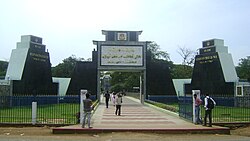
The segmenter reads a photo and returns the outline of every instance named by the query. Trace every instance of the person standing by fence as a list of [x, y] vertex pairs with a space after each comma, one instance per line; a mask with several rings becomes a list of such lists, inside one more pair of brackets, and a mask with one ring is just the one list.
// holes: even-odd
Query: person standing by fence
[[202, 121], [200, 117], [200, 105], [202, 104], [202, 100], [196, 96], [198, 95], [196, 94], [194, 94], [195, 108], [195, 124], [202, 124]]
[[87, 123], [89, 128], [93, 128], [90, 126], [91, 116], [91, 111], [93, 110], [92, 103], [92, 99], [91, 101], [90, 96], [87, 92], [86, 97], [86, 98], [87, 99], [83, 100], [84, 108], [84, 115], [83, 119], [82, 128], [85, 128], [85, 124], [86, 118], [88, 118]]
[[206, 94], [206, 96], [204, 100], [205, 102], [205, 106], [204, 104], [205, 109], [205, 113], [204, 122], [203, 126], [206, 126], [207, 122], [207, 116], [209, 119], [209, 127], [212, 127], [212, 110], [216, 104], [216, 102], [208, 95], [210, 94]]

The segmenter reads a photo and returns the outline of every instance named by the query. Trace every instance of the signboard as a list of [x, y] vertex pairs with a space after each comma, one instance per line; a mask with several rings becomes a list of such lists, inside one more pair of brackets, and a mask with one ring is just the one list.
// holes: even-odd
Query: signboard
[[201, 64], [211, 63], [215, 61], [218, 61], [219, 59], [218, 55], [216, 54], [210, 54], [208, 55], [197, 55], [196, 57], [196, 61]]
[[205, 47], [214, 46], [215, 44], [214, 40], [210, 40], [208, 41], [204, 41], [202, 42], [202, 46]]
[[143, 66], [143, 47], [141, 46], [101, 46], [101, 66]]
[[49, 57], [47, 53], [42, 53], [30, 52], [29, 54], [31, 58], [35, 61], [46, 62], [48, 61]]
[[215, 47], [211, 47], [207, 48], [203, 48], [199, 49], [200, 53], [200, 56], [202, 54], [211, 53], [215, 53], [216, 51]]

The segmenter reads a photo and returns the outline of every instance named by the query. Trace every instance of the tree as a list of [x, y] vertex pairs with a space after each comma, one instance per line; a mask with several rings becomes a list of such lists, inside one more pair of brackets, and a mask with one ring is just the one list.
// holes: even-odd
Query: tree
[[52, 68], [52, 76], [55, 77], [71, 77], [72, 72], [75, 66], [77, 61], [82, 61], [85, 59], [83, 58], [78, 58], [74, 55], [71, 55], [71, 56], [63, 60], [63, 63], [61, 63], [56, 66]]
[[183, 65], [173, 65], [173, 67], [171, 69], [171, 75], [172, 79], [187, 79], [192, 77], [193, 68], [191, 66]]
[[237, 74], [240, 79], [246, 79], [250, 80], [250, 56], [247, 56], [247, 58], [242, 58], [241, 57], [240, 62], [236, 68]]
[[140, 84], [140, 73], [138, 72], [115, 72], [111, 73], [111, 75], [112, 78], [110, 82], [111, 86], [111, 90], [115, 89], [117, 92], [119, 87], [120, 90], [118, 91], [127, 90], [125, 91], [130, 91], [136, 86], [137, 88]]
[[182, 65], [183, 63], [183, 65], [187, 65], [189, 66], [194, 64], [194, 63], [196, 52], [190, 49], [185, 47], [186, 46], [180, 47], [179, 45], [177, 53], [178, 52], [181, 56], [183, 59]]
[[158, 62], [167, 63], [169, 66], [171, 77], [173, 79], [182, 79], [191, 78], [193, 69], [190, 65], [194, 63], [194, 60], [195, 52], [190, 49], [188, 49], [185, 47], [181, 48], [180, 46], [179, 49], [179, 53], [184, 59], [183, 64], [181, 65], [174, 65], [172, 61], [170, 61], [170, 59], [169, 54], [165, 51], [160, 51], [160, 47], [154, 42], [153, 42], [148, 45], [148, 52], [154, 62]]
[[5, 77], [7, 71], [8, 63], [9, 62], [4, 61], [0, 61], [0, 77], [3, 78]]
[[160, 47], [157, 43], [153, 42], [152, 42], [148, 44], [147, 49], [148, 52], [146, 53], [149, 53], [151, 57], [151, 59], [155, 60], [156, 59], [160, 59], [168, 61], [170, 61], [170, 59], [169, 54], [165, 51], [160, 51]]

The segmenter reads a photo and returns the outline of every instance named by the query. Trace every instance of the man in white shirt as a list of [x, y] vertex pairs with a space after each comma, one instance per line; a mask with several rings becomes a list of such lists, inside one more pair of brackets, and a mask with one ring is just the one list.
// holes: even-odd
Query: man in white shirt
[[216, 104], [216, 103], [210, 96], [209, 98], [209, 94], [206, 94], [206, 96], [204, 100], [205, 104], [204, 106], [205, 108], [205, 113], [204, 122], [203, 126], [206, 126], [207, 122], [207, 117], [209, 117], [209, 127], [212, 127], [212, 110]]

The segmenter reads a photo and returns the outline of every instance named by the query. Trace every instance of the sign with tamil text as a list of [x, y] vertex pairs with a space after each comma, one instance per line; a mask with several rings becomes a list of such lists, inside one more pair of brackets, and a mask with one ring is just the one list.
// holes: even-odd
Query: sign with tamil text
[[217, 54], [213, 54], [211, 55], [201, 56], [197, 56], [196, 59], [197, 62], [201, 64], [211, 63], [215, 61], [218, 61], [219, 58]]
[[101, 46], [101, 65], [103, 66], [107, 65], [124, 66], [143, 66], [143, 47], [141, 46]]

